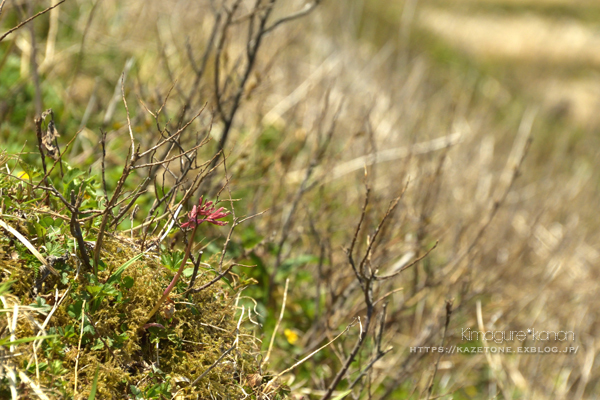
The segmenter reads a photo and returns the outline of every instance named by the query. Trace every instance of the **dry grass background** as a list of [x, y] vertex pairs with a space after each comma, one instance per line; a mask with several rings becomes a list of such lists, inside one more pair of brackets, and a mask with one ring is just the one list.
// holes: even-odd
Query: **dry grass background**
[[[364, 181], [371, 187], [371, 201], [358, 242], [362, 252], [392, 198], [402, 195], [399, 205], [385, 226], [369, 263], [386, 274], [423, 255], [438, 240], [439, 244], [428, 257], [392, 280], [377, 286], [375, 299], [402, 287], [389, 297], [382, 343], [394, 349], [371, 367], [350, 396], [381, 399], [412, 398], [518, 398], [593, 399], [600, 393], [598, 359], [599, 260], [598, 177], [597, 95], [573, 95], [569, 81], [579, 81], [582, 92], [599, 83], [596, 74], [560, 70], [555, 87], [530, 77], [554, 69], [546, 64], [597, 64], [594, 48], [596, 25], [512, 10], [484, 15], [464, 12], [462, 8], [436, 2], [325, 2], [311, 14], [268, 35], [250, 79], [227, 146], [228, 169], [238, 214], [270, 210], [247, 230], [263, 241], [253, 252], [265, 270], [254, 276], [261, 290], [254, 291], [265, 326], [255, 332], [268, 344], [281, 304], [285, 279], [291, 280], [282, 327], [300, 337], [296, 342], [280, 332], [266, 372], [281, 371], [334, 337], [364, 311], [364, 299], [343, 249], [350, 245], [365, 196]], [[129, 59], [134, 61], [126, 76], [129, 101], [134, 104], [137, 96], [155, 110], [175, 81], [166, 114], [176, 121], [194, 78], [188, 46], [198, 60], [209, 39], [214, 20], [209, 1], [104, 1], [68, 1], [45, 19], [36, 20], [38, 61], [44, 84], [44, 108], [54, 107], [64, 141], [84, 127], [70, 158], [74, 164], [97, 160], [101, 125], [109, 130], [109, 161], [118, 164], [123, 156], [119, 137], [126, 135], [123, 105], [114, 101], [113, 91]], [[443, 337], [446, 299], [455, 301], [445, 344], [462, 345], [462, 328], [508, 331], [534, 329], [575, 331], [577, 354], [444, 355], [439, 363], [431, 395], [428, 390], [438, 355], [410, 352], [413, 346], [439, 346]], [[321, 398], [358, 336], [358, 325], [325, 350], [281, 378], [296, 399]], [[31, 42], [26, 28], [1, 43], [2, 54], [20, 55], [20, 78], [2, 83], [9, 92], [30, 79]], [[31, 131], [32, 105], [20, 123], [7, 115], [14, 107], [4, 101], [1, 137], [13, 140], [16, 128]], [[230, 36], [223, 62], [233, 66], [246, 45], [242, 24]], [[188, 106], [194, 110], [206, 102], [214, 109], [214, 83], [204, 79]], [[350, 370], [349, 382], [353, 381], [373, 356], [373, 335]], [[141, 138], [153, 129], [143, 108], [137, 105], [132, 117]], [[275, 15], [285, 15], [304, 6], [302, 1], [290, 1], [276, 7]], [[217, 119], [211, 134], [218, 141], [222, 127]], [[555, 93], [556, 101], [546, 101], [547, 93]], [[20, 150], [23, 142], [6, 144]], [[117, 111], [107, 117], [112, 102]], [[547, 7], [558, 2], [537, 2]], [[329, 130], [332, 141], [325, 147]]]

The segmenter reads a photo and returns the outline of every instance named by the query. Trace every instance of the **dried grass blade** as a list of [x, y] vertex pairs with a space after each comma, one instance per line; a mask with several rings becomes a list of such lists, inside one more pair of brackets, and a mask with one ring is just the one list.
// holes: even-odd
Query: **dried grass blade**
[[46, 260], [28, 240], [16, 230], [10, 226], [0, 219], [0, 226], [12, 234], [28, 248], [31, 252], [43, 265], [46, 268], [55, 275], [59, 275], [57, 271], [52, 267], [48, 263]]

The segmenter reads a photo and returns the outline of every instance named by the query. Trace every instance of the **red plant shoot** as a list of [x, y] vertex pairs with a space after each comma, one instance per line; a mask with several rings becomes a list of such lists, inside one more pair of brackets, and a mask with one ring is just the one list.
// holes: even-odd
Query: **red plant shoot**
[[188, 221], [180, 226], [184, 229], [189, 227], [194, 228], [203, 222], [208, 222], [216, 225], [223, 226], [228, 223], [225, 221], [218, 221], [218, 219], [224, 218], [231, 213], [228, 211], [223, 213], [224, 207], [219, 207], [216, 211], [212, 201], [207, 201], [203, 206], [203, 196], [201, 196], [199, 200], [198, 206], [194, 205], [192, 209], [188, 214]]
[[203, 196], [199, 198], [198, 206], [194, 205], [192, 209], [188, 214], [188, 222], [182, 224], [181, 228], [193, 228], [192, 233], [185, 252], [184, 257], [179, 268], [168, 287], [165, 290], [163, 294], [147, 317], [145, 322], [140, 327], [147, 326], [148, 322], [159, 309], [175, 286], [182, 273], [190, 254], [196, 229], [203, 222], [208, 222], [216, 225], [223, 226], [227, 224], [227, 221], [220, 221], [218, 220], [227, 216], [231, 213], [222, 207], [215, 209], [211, 200], [203, 204]]

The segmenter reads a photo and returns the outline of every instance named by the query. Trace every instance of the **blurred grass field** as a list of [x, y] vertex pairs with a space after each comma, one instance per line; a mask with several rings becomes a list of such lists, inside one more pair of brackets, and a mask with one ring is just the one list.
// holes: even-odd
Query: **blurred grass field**
[[[369, 257], [369, 267], [390, 274], [439, 245], [419, 263], [377, 287], [376, 299], [387, 295], [387, 318], [381, 325], [383, 346], [394, 348], [375, 363], [377, 326], [335, 392], [348, 398], [401, 399], [595, 399], [600, 393], [598, 314], [600, 220], [597, 216], [599, 194], [600, 104], [599, 46], [600, 4], [594, 1], [409, 0], [395, 2], [356, 0], [345, 2], [324, 1], [310, 15], [286, 24], [266, 36], [246, 86], [225, 149], [228, 179], [221, 165], [205, 190], [213, 197], [228, 180], [239, 216], [268, 211], [239, 228], [231, 242], [230, 259], [257, 267], [234, 269], [232, 296], [241, 293], [239, 305], [257, 312], [246, 324], [261, 341], [264, 354], [278, 321], [286, 279], [290, 281], [285, 310], [264, 375], [276, 375], [330, 340], [365, 312], [364, 299], [344, 251], [352, 242], [365, 197], [365, 181], [372, 190], [356, 249], [364, 253], [391, 200], [401, 195], [400, 203], [381, 231], [375, 250]], [[252, 2], [241, 1], [239, 22], [225, 42], [220, 65], [210, 55], [198, 87], [193, 84], [216, 19], [213, 10], [231, 2], [68, 0], [0, 41], [0, 135], [4, 151], [21, 154], [23, 164], [39, 165], [33, 118], [47, 108], [54, 109], [61, 147], [78, 134], [64, 160], [81, 169], [99, 174], [101, 129], [107, 133], [107, 186], [115, 188], [130, 141], [118, 79], [125, 74], [125, 90], [135, 137], [144, 144], [157, 135], [153, 117], [144, 109], [157, 110], [170, 94], [159, 120], [175, 129], [206, 103], [207, 111], [191, 127], [201, 133], [212, 123], [211, 142], [199, 150], [199, 160], [211, 159], [224, 128], [215, 101], [216, 64], [234, 71], [246, 49], [244, 12], [252, 11]], [[530, 329], [575, 332], [576, 354], [461, 354], [443, 355], [410, 351], [414, 347], [486, 345], [480, 341], [464, 342], [461, 330], [517, 331]], [[325, 349], [280, 378], [293, 399], [321, 399], [359, 336], [358, 324]], [[43, 1], [6, 2], [0, 20], [0, 34], [51, 3]], [[226, 239], [222, 231], [206, 230], [204, 261], [214, 263]], [[303, 1], [277, 2], [273, 19], [303, 8]], [[153, 190], [140, 198], [136, 224], [143, 222], [152, 203]], [[445, 300], [454, 299], [448, 332], [444, 334]], [[180, 238], [170, 235], [170, 250], [181, 249]], [[233, 85], [240, 77], [234, 73], [220, 79]], [[143, 176], [132, 176], [130, 189], [142, 182]], [[120, 228], [130, 228], [127, 218]]]

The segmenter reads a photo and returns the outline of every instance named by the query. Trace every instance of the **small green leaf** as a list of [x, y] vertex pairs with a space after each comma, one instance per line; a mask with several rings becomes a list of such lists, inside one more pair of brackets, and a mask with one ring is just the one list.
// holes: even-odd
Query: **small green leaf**
[[66, 173], [65, 174], [63, 178], [63, 182], [65, 185], [72, 182], [74, 179], [84, 174], [85, 172], [77, 168], [73, 168]]
[[45, 228], [47, 228], [54, 225], [54, 220], [53, 218], [49, 216], [44, 216], [40, 221], [40, 225], [41, 225]]
[[96, 296], [97, 295], [104, 289], [104, 285], [96, 286], [92, 286], [88, 285], [87, 287], [86, 285], [86, 289], [92, 296]]
[[0, 283], [0, 295], [4, 294], [6, 291], [7, 293], [10, 288], [10, 286], [16, 281], [13, 280], [9, 281], [8, 281]]
[[139, 254], [128, 261], [116, 270], [107, 281], [106, 283], [108, 284], [115, 283], [119, 281], [122, 273], [131, 265], [140, 259], [143, 255], [143, 253]]
[[96, 332], [94, 328], [91, 324], [85, 324], [83, 330], [84, 333], [88, 333], [95, 336]]
[[163, 265], [174, 271], [178, 270], [184, 257], [184, 253], [182, 252], [176, 251], [172, 253], [163, 253], [161, 256], [161, 261]]
[[67, 312], [70, 317], [79, 320], [81, 319], [81, 315], [83, 302], [82, 300], [78, 300], [73, 303], [67, 307]]
[[123, 286], [128, 289], [130, 289], [134, 284], [134, 280], [132, 277], [128, 276], [127, 276], [123, 278]]
[[112, 285], [107, 284], [105, 285], [104, 285], [101, 295], [106, 296], [117, 296], [121, 294], [119, 290]]
[[66, 371], [64, 367], [63, 369], [63, 365], [62, 361], [58, 360], [53, 360], [50, 365], [50, 368], [53, 375], [61, 375], [65, 373]]
[[30, 306], [38, 309], [43, 312], [47, 312], [51, 310], [52, 307], [50, 305], [46, 304], [46, 300], [45, 299], [41, 297], [37, 297], [35, 302], [30, 304]]
[[135, 386], [134, 385], [130, 385], [130, 389], [133, 395], [137, 396], [135, 397], [137, 398], [142, 395], [142, 391]]
[[100, 339], [96, 339], [95, 344], [89, 349], [94, 350], [102, 350], [104, 348], [104, 344]]

